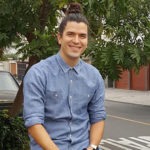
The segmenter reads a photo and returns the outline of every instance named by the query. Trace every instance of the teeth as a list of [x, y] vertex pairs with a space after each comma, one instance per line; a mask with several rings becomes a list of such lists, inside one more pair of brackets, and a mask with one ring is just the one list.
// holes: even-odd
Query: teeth
[[73, 48], [79, 48], [81, 47], [77, 47], [71, 46]]
[[80, 48], [81, 47], [71, 46], [70, 47]]

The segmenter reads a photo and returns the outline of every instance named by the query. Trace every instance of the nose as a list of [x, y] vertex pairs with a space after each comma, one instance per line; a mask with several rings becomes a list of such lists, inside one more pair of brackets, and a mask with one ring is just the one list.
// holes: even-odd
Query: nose
[[73, 39], [74, 44], [75, 43], [79, 43], [79, 36], [77, 35], [75, 35]]

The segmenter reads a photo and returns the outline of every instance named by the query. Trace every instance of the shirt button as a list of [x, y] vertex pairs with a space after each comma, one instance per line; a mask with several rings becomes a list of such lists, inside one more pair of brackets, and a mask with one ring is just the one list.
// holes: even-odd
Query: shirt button
[[70, 97], [71, 100], [72, 98], [72, 96], [68, 96]]
[[72, 136], [72, 135], [70, 134], [69, 136], [71, 140]]
[[70, 83], [72, 83], [72, 80], [70, 80]]

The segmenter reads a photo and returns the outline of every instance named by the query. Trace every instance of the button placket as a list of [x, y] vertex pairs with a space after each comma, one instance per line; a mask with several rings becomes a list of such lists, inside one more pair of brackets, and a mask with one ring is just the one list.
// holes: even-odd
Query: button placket
[[69, 123], [71, 127], [72, 122], [70, 121]]
[[72, 134], [71, 136], [72, 129], [71, 124], [72, 126], [72, 120], [71, 122], [72, 118], [72, 107], [73, 93], [73, 75], [74, 77], [73, 73], [74, 75], [74, 71], [75, 70], [71, 69], [69, 71], [69, 91], [68, 95], [69, 93], [68, 98], [70, 111], [71, 117], [70, 121], [68, 123], [70, 130], [69, 136], [68, 134], [70, 140], [72, 140]]
[[[73, 79], [73, 71], [75, 70], [71, 69], [70, 68], [69, 73], [70, 84], [69, 89], [69, 101], [73, 100], [72, 99], [72, 94], [71, 96], [72, 91], [72, 87]], [[71, 106], [71, 103], [70, 104]]]

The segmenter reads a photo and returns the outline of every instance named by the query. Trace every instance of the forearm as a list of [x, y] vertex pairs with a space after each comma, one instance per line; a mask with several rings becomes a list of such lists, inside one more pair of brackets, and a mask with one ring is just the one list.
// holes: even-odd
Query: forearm
[[90, 132], [90, 144], [93, 144], [98, 146], [100, 143], [103, 136], [104, 128], [104, 123], [105, 125], [104, 121], [100, 121], [100, 122], [95, 123], [91, 125]]
[[56, 145], [52, 140], [47, 132], [44, 127], [40, 124], [36, 124], [36, 125], [29, 127], [28, 130], [29, 133], [34, 139], [42, 148], [44, 150], [59, 150], [59, 149]]

